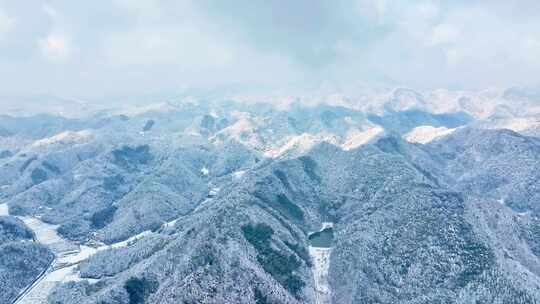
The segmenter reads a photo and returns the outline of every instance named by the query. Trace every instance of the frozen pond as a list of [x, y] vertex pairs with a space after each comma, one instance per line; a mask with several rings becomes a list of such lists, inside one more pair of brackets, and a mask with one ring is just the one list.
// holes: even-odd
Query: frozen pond
[[332, 247], [333, 241], [333, 228], [329, 227], [318, 232], [312, 233], [314, 234], [309, 235], [309, 238], [310, 246], [317, 248], [328, 248]]

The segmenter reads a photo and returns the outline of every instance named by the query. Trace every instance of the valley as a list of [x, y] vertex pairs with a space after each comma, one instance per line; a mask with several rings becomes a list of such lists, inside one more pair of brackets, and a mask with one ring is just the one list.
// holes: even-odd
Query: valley
[[[0, 138], [0, 150], [7, 151], [0, 160], [0, 238], [7, 240], [0, 248], [10, 258], [31, 256], [34, 262], [21, 272], [12, 271], [25, 264], [6, 261], [0, 267], [11, 303], [91, 304], [116, 302], [121, 303], [360, 303], [367, 302], [416, 304], [443, 301], [467, 304], [466, 298], [505, 304], [511, 299], [524, 304], [540, 298], [540, 269], [537, 206], [539, 184], [540, 140], [521, 123], [519, 132], [494, 127], [502, 124], [501, 118], [486, 119], [464, 107], [463, 112], [433, 113], [419, 101], [416, 108], [399, 109], [397, 100], [410, 96], [408, 91], [395, 90], [387, 106], [376, 112], [364, 112], [352, 107], [322, 105], [306, 107], [295, 103], [287, 111], [268, 105], [250, 105], [231, 102], [166, 104], [131, 113], [110, 110], [75, 119], [48, 115], [0, 120], [0, 126], [11, 134]], [[20, 128], [29, 121], [44, 128]], [[522, 118], [505, 117], [504, 125]], [[533, 121], [536, 114], [529, 113], [526, 121]]]

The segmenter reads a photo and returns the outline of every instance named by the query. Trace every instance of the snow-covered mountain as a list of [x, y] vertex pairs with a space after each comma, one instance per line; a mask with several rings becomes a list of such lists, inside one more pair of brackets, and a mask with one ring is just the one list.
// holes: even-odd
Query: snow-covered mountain
[[[2, 301], [28, 303], [35, 294], [51, 303], [479, 303], [534, 303], [540, 301], [539, 180], [540, 152], [538, 94], [528, 89], [489, 90], [478, 92], [435, 91], [422, 92], [402, 88], [354, 95], [333, 95], [305, 102], [300, 98], [288, 98], [277, 105], [259, 100], [190, 100], [89, 110], [86, 115], [0, 115], [0, 241], [0, 256], [0, 291]], [[55, 237], [54, 245], [39, 240], [45, 226]], [[19, 275], [12, 274], [20, 259], [33, 259]]]

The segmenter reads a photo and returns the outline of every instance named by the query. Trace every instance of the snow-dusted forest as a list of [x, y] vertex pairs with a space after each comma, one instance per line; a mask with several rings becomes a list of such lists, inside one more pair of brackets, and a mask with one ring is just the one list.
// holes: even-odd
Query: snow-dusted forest
[[[471, 91], [444, 100], [446, 106], [455, 102], [456, 111], [442, 112], [427, 101], [430, 95], [403, 88], [386, 92], [370, 110], [347, 105], [294, 103], [283, 105], [226, 101], [179, 101], [158, 104], [135, 111], [128, 107], [98, 109], [76, 116], [53, 113], [27, 116], [5, 115], [1, 117], [0, 214], [2, 301], [9, 303], [191, 303], [422, 303], [444, 301], [459, 303], [532, 303], [540, 298], [538, 273], [539, 265], [538, 215], [540, 142], [538, 112], [524, 111], [505, 90], [494, 99], [505, 107], [493, 107], [489, 116], [462, 105], [457, 101], [477, 96]], [[521, 98], [530, 108], [538, 101]]]

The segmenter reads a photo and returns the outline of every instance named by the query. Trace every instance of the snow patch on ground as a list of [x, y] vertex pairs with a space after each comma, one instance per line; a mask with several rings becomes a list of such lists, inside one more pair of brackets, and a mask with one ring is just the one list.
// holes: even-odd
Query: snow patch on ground
[[99, 251], [111, 248], [117, 249], [118, 248], [123, 248], [128, 246], [134, 242], [152, 233], [149, 229], [131, 237], [126, 240], [116, 243], [106, 246], [99, 247], [97, 250]]
[[48, 281], [45, 276], [42, 280], [38, 281], [36, 285], [26, 294], [18, 299], [14, 304], [40, 304], [47, 303], [47, 298], [52, 290], [58, 283], [57, 281]]
[[334, 223], [332, 222], [323, 222], [322, 225], [321, 231], [322, 231], [328, 228], [332, 228], [334, 227]]
[[59, 259], [61, 261], [67, 264], [75, 264], [80, 262], [88, 258], [94, 254], [98, 251], [99, 251], [99, 248], [95, 248], [87, 246], [81, 245], [78, 253], [74, 254], [67, 255]]
[[360, 131], [349, 134], [345, 142], [341, 145], [342, 149], [347, 150], [345, 151], [351, 150], [366, 144], [373, 140], [375, 138], [384, 133], [384, 129], [377, 126], [364, 131]]
[[56, 144], [61, 144], [66, 145], [77, 144], [87, 142], [93, 138], [93, 133], [89, 130], [83, 130], [75, 132], [73, 131], [68, 131], [60, 133], [51, 137], [35, 141], [32, 145], [33, 148], [46, 146]]
[[167, 228], [174, 227], [175, 224], [177, 223], [179, 219], [175, 219], [175, 220], [170, 221], [163, 224], [163, 228]]
[[[17, 299], [14, 304], [37, 304], [46, 303], [47, 297], [55, 286], [61, 282], [67, 282], [70, 276], [75, 276], [74, 271], [78, 263], [94, 254], [97, 250], [93, 248], [85, 246], [78, 246], [67, 241], [58, 235], [56, 230], [58, 226], [45, 223], [36, 218], [28, 217], [19, 217], [28, 227], [34, 231], [36, 241], [50, 248], [54, 253], [56, 258], [41, 278], [34, 282], [24, 295]], [[0, 204], [0, 215], [9, 215], [7, 204]]]
[[208, 176], [210, 172], [208, 168], [204, 167], [200, 170], [201, 174], [203, 174], [204, 176]]
[[[331, 291], [330, 286], [328, 280], [328, 275], [330, 263], [330, 257], [332, 248], [326, 248], [309, 246], [308, 249], [309, 254], [313, 262], [312, 270], [314, 279], [315, 289], [315, 304], [331, 304]], [[331, 222], [323, 222], [320, 231], [322, 231], [328, 228], [333, 228], [334, 224]]]
[[291, 155], [296, 156], [301, 155], [309, 151], [313, 147], [319, 143], [324, 142], [328, 142], [334, 144], [338, 144], [338, 140], [335, 136], [326, 134], [312, 134], [304, 133], [297, 136], [290, 136], [287, 140], [285, 144], [275, 149], [270, 149], [264, 152], [264, 156], [271, 158], [276, 158], [285, 155]]
[[79, 246], [68, 241], [59, 236], [56, 230], [58, 226], [45, 223], [36, 218], [26, 217], [22, 217], [23, 222], [34, 231], [37, 241], [49, 247], [54, 253], [56, 258], [46, 273], [40, 280], [36, 281], [26, 294], [21, 297], [16, 304], [21, 304], [46, 303], [46, 298], [54, 287], [61, 282], [76, 281], [82, 280], [76, 269], [77, 265], [82, 261], [87, 259], [96, 253], [103, 250], [110, 249], [114, 249], [126, 247], [147, 235], [153, 233], [150, 231], [145, 231], [120, 242], [109, 245], [104, 245], [97, 248], [82, 245]]
[[271, 158], [275, 158], [285, 156], [298, 156], [306, 153], [315, 146], [320, 143], [325, 142], [338, 146], [347, 151], [361, 146], [368, 143], [385, 132], [382, 127], [376, 126], [363, 131], [357, 130], [350, 131], [344, 138], [333, 134], [325, 133], [313, 134], [305, 133], [287, 138], [284, 144], [276, 148], [265, 150], [264, 156]]
[[9, 214], [9, 212], [8, 205], [4, 203], [2, 204], [0, 204], [0, 216], [8, 216]]
[[215, 187], [211, 188], [208, 195], [211, 197], [213, 197], [217, 195], [221, 189], [218, 187]]
[[424, 126], [420, 126], [415, 128], [403, 137], [409, 142], [425, 144], [430, 142], [440, 137], [450, 134], [456, 130], [443, 127]]
[[499, 127], [507, 129], [517, 132], [521, 132], [532, 129], [536, 129], [540, 128], [540, 121], [532, 119], [524, 118], [516, 118], [508, 121], [504, 123]]
[[240, 171], [237, 171], [233, 173], [233, 177], [236, 179], [241, 179], [245, 173], [247, 171], [242, 170], [238, 170]]
[[241, 143], [257, 150], [261, 148], [260, 137], [255, 133], [259, 126], [263, 125], [264, 121], [262, 117], [258, 117], [246, 112], [234, 111], [230, 113], [232, 118], [237, 119], [233, 124], [221, 130], [209, 139], [213, 142], [216, 141], [220, 142], [224, 138], [229, 139], [233, 139]]
[[328, 276], [330, 260], [331, 248], [320, 248], [309, 246], [309, 253], [311, 258], [313, 262], [312, 272], [313, 272], [315, 287], [315, 304], [324, 304], [331, 303], [331, 292], [330, 287], [328, 281]]
[[23, 304], [46, 303], [47, 297], [51, 291], [58, 283], [63, 281], [66, 276], [72, 272], [78, 262], [89, 256], [88, 250], [83, 250], [76, 245], [66, 240], [59, 236], [56, 230], [58, 226], [45, 223], [36, 218], [28, 217], [19, 217], [29, 228], [33, 230], [37, 241], [51, 249], [55, 255], [55, 259], [43, 277], [38, 280], [28, 289], [27, 293], [20, 297], [15, 304]]
[[65, 253], [78, 250], [77, 246], [73, 244], [59, 236], [56, 230], [58, 227], [58, 225], [53, 225], [45, 223], [40, 220], [36, 218], [30, 217], [21, 217], [20, 219], [30, 228], [33, 230], [36, 236], [36, 240], [40, 243], [49, 247], [55, 254], [55, 255], [59, 256]]

